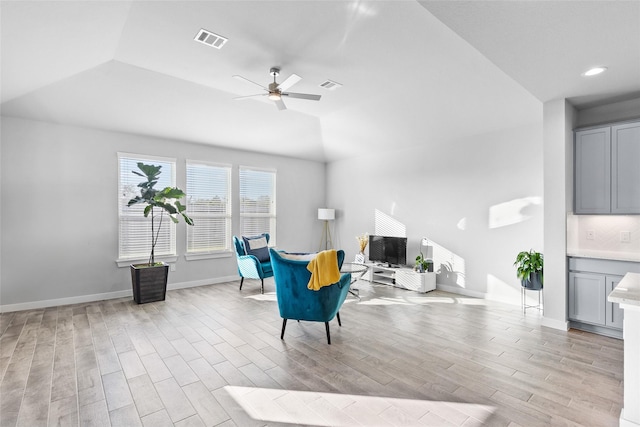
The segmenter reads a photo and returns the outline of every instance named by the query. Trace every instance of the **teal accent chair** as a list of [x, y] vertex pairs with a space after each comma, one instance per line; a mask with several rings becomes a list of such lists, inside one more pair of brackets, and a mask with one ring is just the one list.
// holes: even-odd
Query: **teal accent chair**
[[[234, 246], [237, 260], [238, 270], [241, 280], [239, 289], [242, 289], [244, 278], [258, 279], [261, 280], [261, 293], [264, 294], [264, 278], [273, 277], [273, 269], [270, 261], [261, 262], [254, 256], [247, 253], [244, 242], [241, 238], [234, 236], [233, 237]], [[268, 233], [263, 233], [268, 243], [270, 237]]]
[[[324, 322], [325, 326], [328, 344], [331, 344], [329, 321], [336, 317], [341, 327], [339, 311], [348, 294], [351, 281], [351, 273], [345, 273], [341, 275], [339, 282], [321, 288], [317, 291], [309, 290], [307, 286], [312, 274], [306, 269], [310, 259], [291, 259], [296, 257], [305, 258], [304, 254], [289, 254], [270, 249], [271, 259], [276, 286], [277, 299], [280, 315], [283, 319], [281, 339], [283, 339], [286, 326], [288, 319], [319, 322]], [[337, 250], [339, 269], [342, 265], [345, 255], [344, 250]]]

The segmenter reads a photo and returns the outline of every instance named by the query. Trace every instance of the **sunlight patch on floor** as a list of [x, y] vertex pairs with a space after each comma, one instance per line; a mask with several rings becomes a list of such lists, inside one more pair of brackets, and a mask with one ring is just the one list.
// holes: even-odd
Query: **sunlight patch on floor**
[[251, 299], [259, 301], [267, 301], [276, 302], [277, 300], [276, 293], [274, 292], [266, 292], [263, 294], [257, 294], [245, 296], [244, 298], [249, 299]]
[[420, 296], [410, 296], [406, 297], [385, 297], [375, 298], [368, 300], [364, 300], [359, 303], [361, 305], [419, 305], [442, 304], [452, 304], [471, 305], [484, 306], [488, 305], [488, 301], [482, 299], [466, 297], [454, 297]]
[[495, 411], [495, 407], [480, 404], [410, 399], [317, 392], [271, 389], [254, 387], [224, 386], [225, 390], [251, 418], [266, 422], [289, 423], [293, 425], [334, 426], [375, 425], [443, 425], [454, 419], [458, 421], [462, 420], [470, 425], [482, 424], [488, 420]]

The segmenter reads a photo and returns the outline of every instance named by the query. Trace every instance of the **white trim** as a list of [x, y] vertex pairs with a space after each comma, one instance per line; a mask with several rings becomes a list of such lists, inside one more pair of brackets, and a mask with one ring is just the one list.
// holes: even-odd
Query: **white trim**
[[132, 296], [132, 289], [127, 290], [119, 291], [97, 294], [76, 296], [56, 299], [35, 301], [14, 304], [2, 305], [0, 307], [0, 312], [4, 313], [9, 312], [44, 308], [56, 306], [84, 303]]
[[[132, 289], [96, 294], [76, 296], [56, 299], [35, 301], [14, 304], [0, 305], [0, 313], [38, 309], [57, 306], [76, 304], [128, 297], [133, 298]], [[239, 276], [235, 275], [187, 282], [181, 282], [167, 285], [167, 291], [171, 290], [180, 289], [231, 282], [239, 280]]]
[[240, 171], [240, 169], [250, 170], [257, 171], [268, 172], [277, 173], [277, 169], [273, 168], [257, 167], [252, 166], [238, 165], [238, 171]]
[[211, 285], [226, 283], [234, 281], [237, 281], [241, 278], [237, 275], [207, 279], [203, 279], [194, 281], [185, 282], [181, 282], [167, 285], [167, 290], [172, 290], [181, 289]]
[[198, 164], [217, 167], [221, 167], [233, 169], [233, 165], [228, 163], [221, 163], [205, 161], [201, 160], [189, 159], [185, 159], [185, 165], [190, 164], [188, 163], [194, 164]]
[[554, 329], [565, 331], [569, 331], [569, 322], [567, 321], [561, 321], [547, 317], [543, 316], [541, 325], [547, 327]]
[[481, 299], [488, 299], [486, 293], [475, 291], [473, 291], [458, 287], [454, 286], [440, 284], [436, 284], [436, 289], [448, 292]]
[[170, 162], [177, 163], [177, 158], [173, 157], [165, 157], [143, 154], [137, 153], [121, 152], [117, 152], [118, 160], [122, 157], [131, 158], [139, 158], [142, 160], [150, 160], [155, 161]]
[[221, 252], [207, 253], [188, 253], [183, 256], [188, 261], [210, 259], [225, 258], [234, 256], [232, 251], [219, 251]]

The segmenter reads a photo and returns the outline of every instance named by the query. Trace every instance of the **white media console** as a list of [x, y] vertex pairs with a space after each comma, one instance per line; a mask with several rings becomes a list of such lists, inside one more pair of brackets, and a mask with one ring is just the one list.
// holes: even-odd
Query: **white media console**
[[420, 292], [427, 292], [436, 289], [436, 273], [433, 272], [419, 273], [409, 268], [397, 268], [382, 266], [375, 264], [367, 264], [369, 268], [367, 273], [364, 278], [369, 281], [403, 288]]

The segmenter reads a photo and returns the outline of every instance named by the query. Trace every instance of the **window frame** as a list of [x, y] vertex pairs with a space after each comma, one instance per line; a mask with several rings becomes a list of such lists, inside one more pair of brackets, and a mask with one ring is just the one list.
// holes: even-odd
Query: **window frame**
[[[226, 218], [224, 242], [225, 242], [225, 248], [221, 250], [201, 251], [190, 251], [189, 248], [189, 231], [188, 229], [185, 238], [186, 245], [185, 248], [185, 259], [190, 260], [209, 259], [213, 258], [230, 257], [233, 253], [231, 241], [233, 221], [233, 199], [232, 164], [212, 162], [190, 159], [186, 159], [185, 164], [185, 180], [187, 199], [185, 204], [187, 207], [187, 212], [197, 225], [199, 218]], [[188, 170], [190, 165], [196, 165], [226, 169], [227, 177], [227, 214], [199, 214], [189, 210], [189, 174]]]
[[[145, 220], [140, 212], [128, 215], [123, 215], [123, 203], [126, 203], [121, 195], [123, 192], [123, 172], [121, 168], [121, 161], [123, 158], [133, 160], [137, 165], [137, 162], [150, 163], [159, 162], [171, 164], [171, 169], [170, 186], [176, 187], [176, 179], [177, 159], [175, 158], [141, 154], [135, 153], [117, 152], [117, 194], [116, 203], [118, 223], [118, 255], [116, 261], [118, 267], [127, 267], [131, 264], [140, 263], [144, 263], [148, 261], [148, 255], [136, 254], [130, 255], [122, 253], [123, 230], [122, 225], [123, 218], [129, 217], [132, 218], [139, 217], [140, 222]], [[173, 262], [177, 261], [178, 257], [177, 252], [176, 225], [167, 217], [162, 226], [168, 225], [169, 229], [169, 242], [170, 252], [158, 252], [157, 246], [155, 255], [156, 261]], [[163, 169], [162, 174], [167, 173]], [[147, 253], [151, 251], [150, 246]], [[141, 177], [138, 182], [142, 181]]]
[[[243, 218], [269, 218], [269, 230], [263, 231], [270, 234], [269, 247], [276, 247], [277, 237], [277, 170], [273, 168], [267, 168], [241, 165], [238, 168], [238, 187], [239, 217], [240, 219], [238, 227], [240, 236], [255, 235], [255, 232], [251, 232], [246, 235], [243, 226]], [[242, 180], [242, 173], [244, 170], [268, 173], [272, 174], [272, 188], [270, 212], [268, 214], [260, 213], [247, 213], [243, 212], [242, 193], [243, 189]]]

